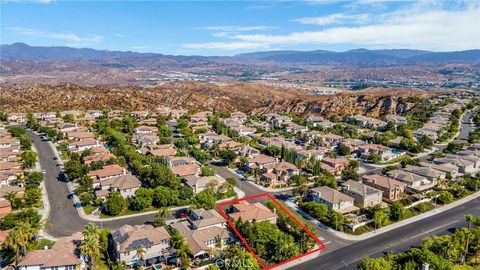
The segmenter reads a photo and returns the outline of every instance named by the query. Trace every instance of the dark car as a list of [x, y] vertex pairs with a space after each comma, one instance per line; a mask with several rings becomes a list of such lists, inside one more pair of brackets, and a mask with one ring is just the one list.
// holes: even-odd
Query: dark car
[[74, 195], [75, 194], [71, 193], [67, 195], [68, 200], [69, 199], [72, 199]]
[[55, 157], [54, 156], [53, 160], [57, 160], [59, 158]]

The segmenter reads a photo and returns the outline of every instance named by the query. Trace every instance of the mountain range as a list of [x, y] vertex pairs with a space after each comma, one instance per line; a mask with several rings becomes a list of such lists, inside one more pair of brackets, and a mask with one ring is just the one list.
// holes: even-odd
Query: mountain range
[[24, 43], [14, 43], [0, 46], [0, 57], [4, 60], [67, 61], [74, 61], [78, 60], [110, 63], [112, 61], [118, 61], [126, 65], [136, 66], [135, 62], [145, 60], [166, 62], [172, 64], [179, 64], [196, 65], [210, 63], [272, 64], [293, 65], [349, 66], [354, 67], [383, 67], [405, 65], [436, 65], [480, 63], [480, 50], [473, 50], [446, 52], [435, 52], [420, 50], [401, 49], [383, 50], [356, 49], [343, 52], [336, 52], [323, 50], [305, 51], [264, 51], [240, 54], [231, 57], [221, 56], [208, 57], [204, 56], [197, 56], [167, 55], [156, 53], [143, 53], [127, 51], [116, 51], [98, 50], [86, 48], [75, 48], [59, 46], [50, 47], [30, 46]]

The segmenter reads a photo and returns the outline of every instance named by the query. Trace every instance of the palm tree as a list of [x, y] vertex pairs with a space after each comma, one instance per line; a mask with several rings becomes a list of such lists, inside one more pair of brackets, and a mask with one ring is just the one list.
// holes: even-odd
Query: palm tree
[[85, 225], [83, 232], [84, 237], [89, 236], [91, 236], [98, 235], [98, 228], [96, 224], [92, 222], [90, 222]]
[[81, 244], [80, 249], [81, 254], [88, 258], [88, 262], [92, 270], [95, 266], [95, 260], [96, 256], [100, 253], [100, 245], [99, 240], [97, 235], [88, 235], [86, 236], [85, 236]]
[[[135, 257], [139, 258], [142, 261], [144, 261], [145, 257], [146, 251], [143, 247], [138, 247], [136, 250], [136, 252]], [[141, 268], [142, 270], [142, 267]]]
[[9, 234], [5, 240], [4, 245], [7, 248], [11, 250], [15, 253], [15, 262], [18, 263], [21, 257], [26, 254], [26, 246], [32, 238], [35, 231], [29, 224], [25, 223], [21, 223], [15, 227]]
[[154, 220], [154, 222], [153, 222], [156, 228], [157, 227], [164, 226], [165, 224], [165, 218], [170, 215], [170, 211], [169, 209], [165, 207], [161, 207], [155, 215]]
[[109, 261], [109, 269], [112, 270], [127, 270], [127, 266], [126, 266], [125, 262], [119, 260], [115, 262], [109, 260], [108, 263]]
[[16, 192], [9, 191], [11, 192], [8, 192], [6, 196], [9, 201], [12, 202], [12, 201], [16, 196]]

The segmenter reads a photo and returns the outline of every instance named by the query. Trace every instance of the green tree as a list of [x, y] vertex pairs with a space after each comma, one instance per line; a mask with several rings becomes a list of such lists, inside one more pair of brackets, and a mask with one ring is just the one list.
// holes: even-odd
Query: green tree
[[326, 172], [320, 174], [314, 179], [315, 183], [314, 182], [315, 187], [326, 186], [330, 187], [334, 189], [337, 189], [337, 182], [335, 177], [333, 174]]
[[373, 218], [375, 227], [375, 228], [379, 228], [388, 224], [389, 220], [389, 218], [387, 214], [382, 210], [381, 210], [374, 212]]
[[120, 194], [119, 192], [110, 192], [108, 196], [104, 205], [104, 209], [107, 214], [110, 215], [115, 216], [121, 213], [126, 208], [127, 204], [125, 200]]
[[31, 151], [25, 151], [21, 153], [22, 167], [25, 169], [29, 169], [35, 166], [37, 155], [35, 152]]
[[215, 168], [213, 167], [207, 166], [203, 166], [201, 169], [201, 176], [214, 176], [216, 172]]
[[153, 223], [155, 227], [165, 226], [165, 218], [169, 216], [171, 214], [169, 209], [165, 207], [161, 207], [156, 214], [155, 214]]
[[140, 211], [152, 205], [153, 199], [152, 197], [154, 192], [152, 189], [142, 188], [140, 188], [135, 191], [135, 196], [130, 202], [130, 207], [131, 209], [136, 211]]
[[390, 219], [396, 221], [406, 218], [408, 214], [408, 210], [400, 203], [399, 202], [395, 202], [389, 206], [389, 213]]
[[368, 161], [372, 163], [377, 163], [381, 161], [381, 156], [378, 154], [374, 153], [370, 153], [368, 156]]
[[[222, 270], [260, 270], [261, 268], [256, 260], [250, 252], [244, 250], [238, 245], [230, 245], [225, 249], [221, 251], [220, 256], [224, 263], [221, 267]], [[234, 263], [239, 261], [243, 263]]]
[[438, 196], [437, 201], [441, 204], [447, 204], [452, 202], [455, 198], [453, 194], [448, 191], [442, 191]]
[[31, 241], [35, 231], [28, 223], [18, 223], [10, 232], [6, 238], [3, 244], [4, 247], [11, 250], [15, 254], [14, 259], [17, 264], [22, 257], [26, 254], [27, 250], [26, 248], [27, 244]]
[[153, 205], [156, 207], [161, 207], [165, 206], [176, 205], [177, 204], [179, 199], [179, 195], [178, 191], [167, 187], [159, 186], [154, 189], [154, 192], [152, 196], [153, 201]]
[[36, 207], [39, 202], [42, 196], [41, 191], [37, 188], [30, 188], [25, 191], [24, 199], [26, 206], [31, 207]]
[[221, 151], [219, 154], [220, 158], [222, 159], [223, 163], [228, 164], [232, 163], [237, 157], [237, 154], [233, 151], [229, 149], [228, 149]]
[[343, 156], [349, 156], [351, 153], [351, 151], [349, 147], [345, 145], [341, 144], [338, 148], [339, 153]]
[[83, 237], [83, 239], [80, 246], [80, 251], [87, 259], [87, 261], [91, 269], [95, 269], [96, 264], [95, 262], [96, 258], [100, 252], [100, 246], [99, 239], [98, 235], [88, 235]]
[[375, 258], [377, 259], [367, 257], [362, 260], [358, 266], [358, 270], [393, 270], [394, 264], [394, 262], [386, 258], [380, 257], [382, 258]]

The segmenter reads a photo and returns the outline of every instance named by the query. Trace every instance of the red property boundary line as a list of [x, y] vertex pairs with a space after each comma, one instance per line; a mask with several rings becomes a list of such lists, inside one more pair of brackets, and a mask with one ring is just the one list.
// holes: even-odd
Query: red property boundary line
[[[272, 195], [268, 193], [264, 193], [262, 194], [258, 194], [242, 198], [224, 202], [222, 202], [216, 205], [217, 210], [223, 217], [234, 231], [249, 251], [255, 258], [261, 267], [265, 270], [269, 270], [306, 256], [313, 253], [323, 250], [325, 246], [322, 241], [311, 232], [275, 199], [274, 199]], [[267, 197], [286, 214], [309, 235], [314, 239], [314, 240], [320, 247], [299, 255], [290, 259], [284, 261], [276, 264], [272, 266], [265, 266], [261, 259], [260, 259], [249, 245], [243, 236], [239, 232], [230, 219], [226, 214], [221, 207], [227, 205], [234, 204], [243, 201], [259, 198], [260, 197]]]

